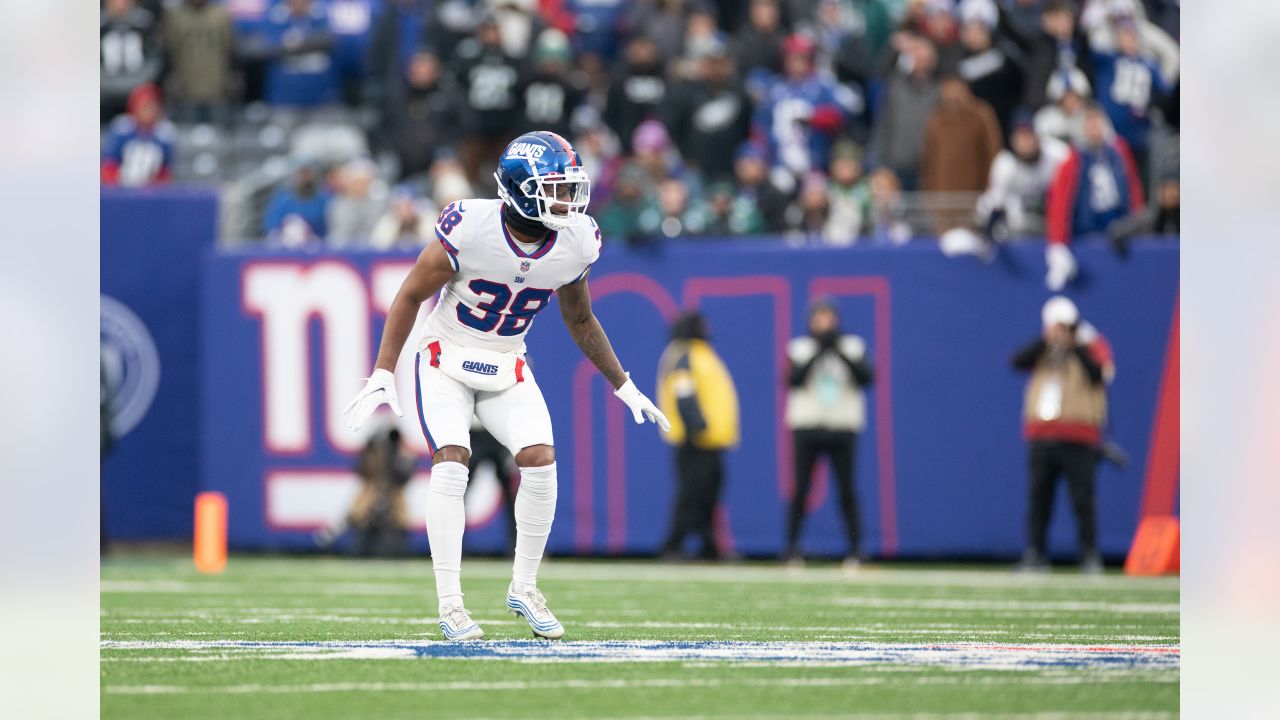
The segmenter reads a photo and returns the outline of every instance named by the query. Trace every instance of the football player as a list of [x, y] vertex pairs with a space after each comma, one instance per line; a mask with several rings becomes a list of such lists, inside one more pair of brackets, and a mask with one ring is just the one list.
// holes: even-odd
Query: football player
[[668, 431], [668, 419], [628, 378], [592, 310], [586, 278], [600, 251], [601, 233], [587, 213], [591, 183], [574, 148], [558, 134], [542, 131], [520, 135], [506, 147], [495, 174], [500, 199], [466, 199], [444, 207], [434, 228], [438, 242], [430, 244], [420, 255], [389, 309], [373, 375], [346, 409], [352, 430], [358, 429], [381, 403], [401, 415], [392, 372], [424, 300], [441, 293], [417, 346], [417, 412], [433, 458], [426, 517], [439, 604], [440, 626], [447, 640], [468, 640], [484, 636], [463, 605], [460, 568], [465, 516], [463, 499], [468, 480], [469, 436], [472, 413], [514, 456], [522, 476], [515, 503], [516, 541], [513, 574], [506, 601], [509, 611], [526, 619], [537, 636], [555, 640], [565, 633], [535, 582], [553, 519], [558, 488], [552, 427], [545, 402], [526, 360], [524, 338], [537, 315], [558, 292], [562, 317], [575, 343], [611, 384], [638, 424], [648, 419]]

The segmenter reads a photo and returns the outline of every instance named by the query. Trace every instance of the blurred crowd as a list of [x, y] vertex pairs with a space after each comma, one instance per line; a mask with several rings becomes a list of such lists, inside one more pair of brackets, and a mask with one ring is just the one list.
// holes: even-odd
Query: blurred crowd
[[[425, 243], [438, 208], [459, 197], [494, 195], [493, 167], [504, 144], [523, 131], [548, 128], [572, 140], [593, 178], [592, 211], [607, 236], [632, 242], [681, 235], [771, 234], [811, 244], [901, 243], [920, 233], [944, 236], [944, 250], [981, 253], [994, 241], [1032, 235], [1064, 247], [1073, 236], [1107, 232], [1119, 246], [1133, 233], [1177, 234], [1179, 0], [289, 0], [104, 0], [101, 18], [103, 183], [142, 185], [173, 180], [184, 127], [225, 133], [252, 117], [282, 117], [285, 129], [334, 113], [353, 120], [361, 135], [336, 157], [294, 140], [288, 165], [261, 212], [260, 235], [287, 245], [392, 247]], [[1074, 266], [1060, 259], [1056, 274], [1069, 278]], [[228, 182], [227, 170], [209, 180]]]

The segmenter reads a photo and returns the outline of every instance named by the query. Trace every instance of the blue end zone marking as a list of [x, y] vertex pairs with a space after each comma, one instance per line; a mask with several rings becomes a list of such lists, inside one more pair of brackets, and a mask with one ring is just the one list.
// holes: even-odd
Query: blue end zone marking
[[551, 643], [539, 640], [489, 640], [464, 643], [444, 641], [295, 642], [275, 641], [216, 641], [197, 644], [203, 647], [317, 651], [316, 658], [324, 658], [324, 651], [390, 650], [403, 652], [402, 657], [437, 659], [478, 659], [588, 662], [610, 660], [679, 662], [686, 661], [809, 663], [862, 665], [882, 664], [957, 667], [978, 667], [1001, 670], [1025, 670], [1067, 668], [1121, 669], [1130, 668], [1177, 670], [1180, 666], [1180, 649], [1175, 646], [1090, 647], [1065, 645], [1007, 646], [972, 644], [923, 645], [883, 643], [760, 642], [716, 641], [574, 641]]

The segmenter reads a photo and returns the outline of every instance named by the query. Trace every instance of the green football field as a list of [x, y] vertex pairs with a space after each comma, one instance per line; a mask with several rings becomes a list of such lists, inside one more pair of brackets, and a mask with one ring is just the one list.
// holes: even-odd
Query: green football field
[[765, 564], [669, 565], [638, 561], [547, 561], [538, 583], [568, 632], [562, 642], [535, 641], [523, 620], [505, 614], [508, 562], [468, 559], [462, 567], [467, 606], [486, 632], [485, 640], [446, 644], [437, 626], [429, 560], [371, 561], [333, 559], [233, 557], [223, 575], [197, 575], [188, 559], [140, 557], [105, 559], [101, 573], [101, 697], [103, 718], [303, 719], [765, 717], [944, 718], [1176, 718], [1179, 705], [1179, 586], [1177, 578], [1084, 577], [1071, 572], [1025, 577], [997, 567], [872, 565], [850, 574], [828, 564], [794, 569]]

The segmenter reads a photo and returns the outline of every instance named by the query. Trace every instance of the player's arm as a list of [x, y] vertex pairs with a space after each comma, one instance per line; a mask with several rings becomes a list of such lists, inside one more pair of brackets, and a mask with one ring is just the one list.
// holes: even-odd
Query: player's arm
[[583, 353], [605, 377], [615, 389], [615, 394], [632, 410], [635, 421], [642, 424], [646, 417], [660, 426], [665, 431], [670, 429], [669, 421], [654, 404], [638, 390], [622, 367], [600, 323], [593, 313], [588, 286], [589, 271], [576, 282], [562, 286], [558, 291], [562, 317], [571, 336]]
[[394, 368], [409, 334], [412, 330], [422, 303], [437, 293], [452, 277], [455, 271], [441, 243], [431, 243], [421, 253], [396, 295], [388, 311], [374, 371], [364, 387], [344, 410], [344, 414], [349, 415], [349, 428], [358, 430], [380, 404], [386, 402], [397, 416], [402, 416], [394, 384]]
[[615, 390], [623, 386], [628, 379], [601, 325], [592, 310], [587, 277], [583, 276], [578, 282], [562, 286], [558, 291], [562, 318], [572, 338], [583, 353], [600, 371]]
[[421, 304], [438, 293], [453, 276], [455, 271], [443, 246], [437, 242], [431, 242], [421, 253], [396, 295], [388, 311], [375, 368], [393, 371], [405, 343], [415, 323]]

